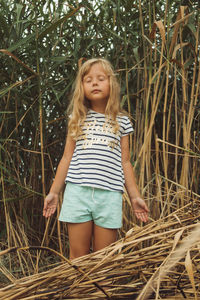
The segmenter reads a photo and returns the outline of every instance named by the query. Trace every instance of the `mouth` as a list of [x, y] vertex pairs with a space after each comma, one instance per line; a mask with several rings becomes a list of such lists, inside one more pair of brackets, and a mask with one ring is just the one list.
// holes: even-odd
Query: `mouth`
[[95, 94], [100, 92], [102, 91], [95, 89], [97, 90], [92, 90], [92, 93]]

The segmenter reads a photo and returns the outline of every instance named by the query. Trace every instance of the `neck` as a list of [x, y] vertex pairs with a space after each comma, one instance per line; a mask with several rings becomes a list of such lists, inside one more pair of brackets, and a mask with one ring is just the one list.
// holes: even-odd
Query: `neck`
[[89, 107], [96, 112], [104, 114], [105, 112], [107, 103], [104, 104], [106, 105], [104, 105], [93, 104]]

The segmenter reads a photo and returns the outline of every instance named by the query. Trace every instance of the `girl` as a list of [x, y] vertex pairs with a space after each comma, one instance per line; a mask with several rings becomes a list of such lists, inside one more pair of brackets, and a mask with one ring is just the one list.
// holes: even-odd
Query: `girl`
[[111, 65], [107, 60], [99, 58], [100, 59], [91, 59], [86, 62], [80, 67], [76, 80], [76, 84], [71, 103], [69, 107], [70, 115], [68, 126], [68, 134], [63, 156], [58, 166], [55, 178], [49, 193], [45, 199], [43, 213], [44, 217], [49, 217], [55, 212], [58, 202], [59, 194], [66, 183], [63, 201], [59, 218], [60, 221], [67, 222], [70, 248], [70, 260], [84, 255], [89, 254], [92, 241], [93, 251], [99, 250], [107, 246], [116, 241], [117, 229], [121, 227], [122, 219], [122, 196], [124, 183], [131, 201], [133, 209], [137, 218], [145, 223], [148, 219], [148, 209], [138, 190], [132, 166], [129, 159], [129, 135], [133, 130], [129, 118], [120, 110], [120, 91], [118, 83]]

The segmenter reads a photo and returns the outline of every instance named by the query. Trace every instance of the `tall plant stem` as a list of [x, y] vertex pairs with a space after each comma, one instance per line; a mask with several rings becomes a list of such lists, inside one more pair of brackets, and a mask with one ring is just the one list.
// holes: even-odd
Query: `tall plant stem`
[[[44, 152], [43, 133], [43, 107], [42, 98], [41, 87], [41, 83], [40, 64], [39, 66], [40, 60], [39, 50], [38, 39], [39, 33], [38, 33], [37, 14], [37, 10], [35, 7], [35, 18], [36, 38], [36, 61], [38, 77], [37, 78], [38, 95], [39, 103], [39, 122], [40, 140], [40, 144], [41, 160], [41, 164], [42, 178], [41, 176], [42, 184], [42, 191], [43, 197], [44, 199], [46, 195], [45, 188], [45, 181], [44, 162]], [[38, 271], [39, 263], [41, 253], [40, 251], [37, 255], [36, 271]], [[43, 244], [44, 238], [41, 245], [42, 246]], [[47, 229], [48, 227], [48, 222], [47, 224]]]
[[45, 181], [44, 162], [44, 146], [43, 127], [43, 104], [42, 99], [41, 84], [40, 65], [39, 67], [40, 59], [39, 52], [38, 37], [38, 33], [37, 16], [37, 12], [35, 15], [36, 33], [36, 61], [38, 77], [37, 76], [38, 90], [39, 108], [39, 123], [40, 139], [40, 143], [41, 159], [41, 163], [42, 169], [41, 167], [42, 173], [42, 189], [43, 195], [45, 198], [46, 193], [45, 188]]

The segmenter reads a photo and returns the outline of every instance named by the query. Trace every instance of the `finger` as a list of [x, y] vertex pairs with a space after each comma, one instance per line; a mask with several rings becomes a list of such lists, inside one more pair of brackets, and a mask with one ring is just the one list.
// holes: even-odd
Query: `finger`
[[44, 210], [47, 210], [49, 204], [47, 199], [45, 199], [44, 204]]
[[148, 218], [146, 214], [143, 214], [143, 222], [145, 222], [145, 224], [148, 220]]
[[142, 221], [145, 222], [149, 221], [148, 220], [148, 215], [145, 213], [137, 212], [135, 213], [137, 218]]
[[140, 213], [138, 212], [135, 213], [135, 214], [138, 219], [142, 221], [142, 218]]
[[48, 217], [51, 217], [49, 216], [53, 215], [54, 211], [55, 213], [55, 208], [49, 208], [48, 211]]
[[44, 215], [47, 219], [49, 215], [49, 209], [44, 209], [43, 212], [43, 217]]
[[50, 217], [52, 213], [51, 214], [51, 209], [48, 209], [48, 217]]
[[147, 218], [146, 218], [145, 214], [142, 214], [142, 220], [145, 224], [147, 222]]
[[46, 218], [47, 210], [44, 206], [43, 211], [43, 216], [45, 216]]
[[148, 214], [146, 212], [142, 212], [144, 213], [141, 213], [141, 218], [143, 222], [147, 222], [148, 220]]
[[48, 216], [47, 215], [47, 211], [45, 211], [44, 210], [43, 215], [46, 219]]
[[144, 222], [147, 222], [148, 220], [148, 214], [147, 213], [143, 213], [143, 218]]

